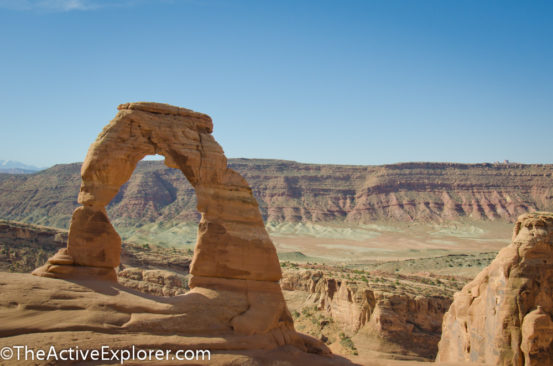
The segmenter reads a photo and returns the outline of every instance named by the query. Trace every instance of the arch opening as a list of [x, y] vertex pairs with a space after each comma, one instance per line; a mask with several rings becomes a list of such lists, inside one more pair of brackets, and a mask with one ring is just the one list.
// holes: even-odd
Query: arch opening
[[165, 158], [157, 154], [157, 156], [147, 156], [139, 162], [130, 179], [122, 185], [118, 193], [106, 207], [110, 220], [124, 242], [142, 245], [156, 245], [160, 247], [184, 249], [193, 252], [197, 236], [197, 229], [201, 216], [196, 207], [197, 205], [194, 189], [183, 174], [177, 169], [165, 167], [161, 160]]
[[192, 264], [190, 271], [196, 284], [210, 282], [209, 278], [264, 281], [276, 282], [281, 278], [281, 272], [276, 251], [265, 229], [257, 203], [246, 181], [237, 173], [227, 167], [227, 161], [222, 149], [211, 134], [213, 127], [209, 116], [186, 109], [155, 103], [130, 103], [119, 106], [119, 113], [103, 130], [89, 149], [81, 170], [82, 181], [78, 201], [82, 206], [76, 209], [72, 216], [67, 247], [48, 261], [47, 265], [34, 272], [38, 275], [67, 278], [81, 277], [117, 280], [114, 269], [119, 263], [121, 248], [121, 239], [107, 216], [106, 207], [117, 195], [122, 185], [128, 181], [140, 160], [146, 156], [158, 154], [164, 157], [165, 166], [180, 170], [195, 190], [197, 209], [201, 216]]

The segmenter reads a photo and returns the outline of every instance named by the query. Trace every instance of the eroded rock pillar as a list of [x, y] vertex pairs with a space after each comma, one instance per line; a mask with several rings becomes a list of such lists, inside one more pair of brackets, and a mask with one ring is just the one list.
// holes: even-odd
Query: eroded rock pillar
[[551, 319], [553, 312], [553, 213], [537, 212], [521, 215], [514, 226], [512, 243], [501, 250], [493, 262], [459, 292], [455, 294], [454, 301], [444, 317], [437, 361], [444, 362], [465, 362], [484, 363], [492, 365], [526, 365], [542, 366], [551, 365], [553, 352], [553, 323]]

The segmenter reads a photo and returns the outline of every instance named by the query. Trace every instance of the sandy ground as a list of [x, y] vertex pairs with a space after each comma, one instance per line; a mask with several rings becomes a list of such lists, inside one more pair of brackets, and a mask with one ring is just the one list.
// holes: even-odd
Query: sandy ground
[[336, 262], [357, 263], [417, 258], [455, 253], [467, 253], [497, 251], [510, 243], [512, 228], [512, 223], [496, 222], [485, 222], [483, 223], [453, 223], [441, 225], [427, 224], [407, 224], [401, 223], [392, 225], [376, 224], [359, 227], [328, 226], [299, 224], [284, 224], [272, 227], [268, 226], [269, 232], [279, 253], [294, 252], [300, 252], [307, 256], [306, 261]]

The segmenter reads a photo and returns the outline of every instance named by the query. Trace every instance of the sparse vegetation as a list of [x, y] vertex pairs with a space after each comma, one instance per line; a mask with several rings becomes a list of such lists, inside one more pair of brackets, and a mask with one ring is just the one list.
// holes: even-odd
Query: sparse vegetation
[[346, 349], [349, 351], [351, 351], [354, 355], [358, 355], [358, 351], [350, 337], [346, 336], [342, 331], [339, 335], [340, 340], [340, 344]]
[[[14, 232], [26, 232], [20, 237], [16, 235], [4, 235], [0, 240], [0, 271], [19, 272], [29, 272], [42, 265], [55, 253], [61, 248], [66, 247], [67, 233], [61, 230], [5, 221], [0, 220], [1, 224], [13, 227]], [[163, 248], [155, 245], [122, 243], [122, 257], [127, 264], [146, 268], [166, 268], [182, 274], [188, 274], [188, 267], [193, 251], [189, 249]]]

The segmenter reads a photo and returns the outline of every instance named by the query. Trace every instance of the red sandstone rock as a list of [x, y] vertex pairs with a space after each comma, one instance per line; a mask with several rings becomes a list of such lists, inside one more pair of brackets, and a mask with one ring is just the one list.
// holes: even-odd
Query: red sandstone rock
[[[209, 116], [181, 108], [155, 103], [131, 103], [119, 106], [119, 113], [103, 130], [90, 148], [81, 169], [82, 182], [78, 200], [83, 206], [76, 209], [73, 215], [68, 236], [68, 248], [59, 252], [44, 265], [32, 273], [38, 276], [77, 280], [118, 280], [114, 269], [119, 263], [122, 242], [107, 217], [105, 207], [115, 196], [120, 188], [130, 177], [138, 162], [148, 154], [163, 154], [167, 166], [180, 169], [195, 189], [201, 218], [196, 246], [191, 266], [190, 292], [166, 302], [150, 301], [125, 293], [113, 310], [105, 303], [114, 300], [88, 293], [88, 301], [96, 306], [76, 312], [68, 319], [59, 312], [61, 323], [43, 324], [37, 328], [19, 329], [20, 333], [46, 332], [69, 327], [99, 331], [107, 329], [112, 333], [147, 332], [157, 331], [167, 334], [237, 335], [249, 337], [242, 341], [245, 349], [260, 347], [253, 337], [263, 338], [262, 345], [266, 348], [291, 345], [305, 351], [329, 354], [329, 350], [322, 343], [296, 333], [278, 282], [282, 275], [275, 248], [266, 232], [257, 203], [247, 182], [237, 173], [228, 168], [223, 151], [211, 135], [212, 124]], [[14, 332], [19, 323], [13, 320], [0, 327], [0, 332]], [[35, 300], [24, 297], [10, 300], [27, 306]], [[46, 302], [56, 303], [55, 294], [45, 291]], [[46, 319], [50, 314], [38, 313], [39, 318]], [[24, 318], [29, 314], [17, 313]], [[106, 291], [105, 281], [101, 290]]]
[[451, 302], [447, 297], [425, 297], [402, 293], [392, 293], [388, 291], [376, 290], [357, 282], [340, 279], [330, 278], [321, 271], [297, 271], [291, 270], [284, 272], [281, 284], [283, 290], [296, 291], [304, 291], [310, 294], [306, 303], [315, 305], [319, 310], [332, 318], [346, 334], [353, 335], [359, 332], [371, 337], [370, 350], [377, 350], [385, 348], [390, 344], [394, 344], [403, 351], [417, 354], [424, 357], [434, 357], [437, 351], [437, 344], [439, 340], [442, 317]]
[[73, 214], [71, 225], [69, 230], [68, 245], [68, 255], [72, 257], [75, 265], [95, 267], [102, 267], [113, 268], [119, 265], [120, 261], [121, 247], [121, 238], [111, 224], [104, 209], [100, 209], [90, 206], [78, 207]]
[[[249, 280], [278, 281], [282, 275], [274, 247], [264, 227], [257, 203], [246, 181], [237, 173], [228, 168], [223, 151], [211, 135], [213, 127], [209, 116], [186, 109], [155, 103], [130, 103], [119, 106], [120, 112], [104, 129], [90, 148], [81, 170], [82, 182], [78, 201], [85, 206], [74, 211], [69, 234], [68, 253], [73, 258], [75, 266], [102, 267], [114, 267], [118, 265], [120, 253], [120, 239], [107, 218], [104, 207], [114, 198], [119, 189], [130, 177], [137, 163], [147, 154], [160, 154], [164, 156], [166, 165], [180, 169], [194, 187], [197, 195], [198, 209], [202, 215], [194, 258], [191, 267], [191, 273], [198, 276]], [[36, 270], [35, 274], [52, 276], [63, 271], [64, 278], [73, 268], [54, 271], [49, 267]]]
[[524, 318], [522, 324], [522, 338], [521, 349], [524, 354], [526, 366], [549, 365], [553, 364], [553, 352], [551, 352], [551, 348], [553, 340], [553, 322], [549, 316], [540, 305], [537, 309], [527, 314]]
[[553, 352], [553, 324], [550, 319], [553, 312], [553, 213], [533, 213], [520, 216], [515, 226], [512, 243], [500, 251], [496, 259], [460, 292], [455, 295], [455, 300], [444, 317], [442, 334], [437, 360], [441, 362], [473, 362], [497, 365], [551, 365]]
[[[188, 294], [167, 298], [141, 294], [118, 283], [106, 281], [65, 281], [16, 273], [3, 273], [0, 283], [2, 294], [0, 298], [0, 333], [3, 346], [26, 345], [32, 349], [48, 349], [53, 345], [59, 350], [77, 346], [82, 350], [100, 350], [105, 344], [114, 349], [127, 349], [134, 345], [138, 349], [186, 350], [205, 349], [211, 351], [212, 360], [193, 364], [210, 365], [250, 365], [254, 366], [307, 365], [353, 365], [345, 359], [330, 355], [328, 349], [317, 340], [295, 332], [290, 319], [278, 318], [278, 326], [263, 333], [249, 335], [235, 332], [230, 324], [237, 315], [247, 313], [249, 308], [249, 293], [243, 286], [212, 289], [198, 286]], [[161, 364], [157, 361], [148, 362], [135, 360], [124, 364]], [[259, 286], [263, 292], [271, 292], [275, 290]]]

